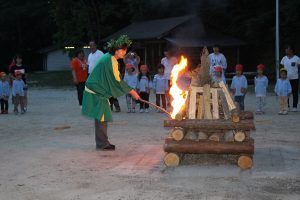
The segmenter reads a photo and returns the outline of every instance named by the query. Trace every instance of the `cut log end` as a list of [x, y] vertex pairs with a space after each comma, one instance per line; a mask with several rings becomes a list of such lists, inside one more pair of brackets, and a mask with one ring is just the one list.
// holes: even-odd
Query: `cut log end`
[[174, 153], [167, 153], [164, 158], [164, 162], [167, 167], [173, 167], [178, 166], [180, 162], [180, 158], [178, 154]]
[[189, 140], [198, 140], [198, 132], [196, 131], [190, 130], [188, 131], [187, 132], [187, 133], [184, 138], [184, 139]]
[[181, 128], [174, 128], [171, 133], [171, 136], [174, 140], [179, 141], [183, 139], [185, 134], [184, 135], [184, 130]]
[[239, 115], [234, 115], [236, 114], [232, 115], [232, 120], [235, 124], [236, 123], [240, 122], [240, 118]]
[[175, 119], [180, 121], [183, 120], [183, 114], [181, 113], [177, 113], [175, 117]]
[[248, 169], [252, 167], [253, 166], [253, 162], [251, 157], [243, 155], [239, 157], [238, 160], [238, 166], [242, 169]]
[[224, 140], [227, 142], [234, 142], [234, 135], [232, 131], [229, 131], [225, 132], [224, 136]]
[[198, 140], [207, 140], [208, 136], [206, 133], [200, 131], [198, 134]]
[[236, 132], [234, 136], [234, 140], [238, 142], [243, 142], [245, 140], [246, 136], [247, 135], [243, 132], [241, 131], [237, 131], [239, 132]]
[[220, 133], [212, 133], [214, 134], [210, 135], [209, 140], [217, 142], [220, 142], [222, 138], [222, 134]]

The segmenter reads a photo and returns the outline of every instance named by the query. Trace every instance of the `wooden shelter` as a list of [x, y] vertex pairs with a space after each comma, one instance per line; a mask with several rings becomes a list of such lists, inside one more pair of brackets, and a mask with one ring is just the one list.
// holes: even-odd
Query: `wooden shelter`
[[185, 54], [189, 55], [189, 61], [193, 62], [198, 62], [200, 48], [204, 46], [211, 46], [214, 44], [218, 44], [222, 46], [222, 51], [226, 51], [226, 56], [235, 63], [239, 60], [239, 46], [246, 44], [238, 39], [228, 36], [222, 35], [220, 30], [214, 30], [209, 28], [209, 26], [204, 25], [200, 17], [196, 16], [183, 16], [181, 17], [177, 17], [154, 20], [147, 21], [135, 22], [107, 37], [102, 41], [104, 42], [124, 34], [128, 35], [134, 42], [133, 45], [133, 50], [139, 54], [143, 62], [144, 62], [152, 67], [157, 65], [162, 57], [164, 49], [171, 47], [179, 48]]

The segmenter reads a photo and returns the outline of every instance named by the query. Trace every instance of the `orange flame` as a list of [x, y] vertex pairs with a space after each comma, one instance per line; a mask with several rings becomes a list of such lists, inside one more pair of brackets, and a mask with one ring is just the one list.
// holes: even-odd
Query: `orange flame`
[[178, 77], [180, 72], [184, 70], [187, 66], [187, 58], [181, 56], [180, 63], [175, 65], [172, 70], [171, 73], [171, 77], [172, 85], [169, 92], [172, 97], [173, 100], [172, 100], [171, 104], [173, 108], [171, 115], [172, 118], [174, 119], [176, 115], [177, 114], [183, 109], [188, 95], [188, 91], [183, 91], [185, 90], [180, 89], [177, 83]]

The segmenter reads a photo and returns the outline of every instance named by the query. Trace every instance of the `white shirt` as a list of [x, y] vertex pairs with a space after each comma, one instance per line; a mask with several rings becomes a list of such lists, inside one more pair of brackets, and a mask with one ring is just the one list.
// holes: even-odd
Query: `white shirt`
[[211, 53], [210, 55], [209, 53], [210, 67], [210, 74], [213, 78], [214, 74], [214, 70], [215, 72], [214, 68], [217, 66], [221, 66], [222, 68], [222, 78], [225, 79], [225, 75], [224, 73], [227, 68], [227, 62], [225, 57], [222, 53], [214, 54], [216, 53]]
[[164, 73], [165, 77], [169, 80], [171, 80], [171, 72], [174, 66], [177, 62], [177, 59], [174, 57], [169, 58], [169, 59], [165, 57], [163, 59], [162, 57], [161, 64], [163, 64], [165, 68], [164, 71]]
[[168, 81], [166, 77], [163, 75], [157, 74], [154, 76], [153, 83], [153, 88], [156, 92], [156, 94], [165, 94], [165, 91], [168, 90]]
[[142, 76], [140, 80], [138, 80], [137, 88], [139, 91], [140, 92], [147, 92], [151, 89], [152, 85], [152, 82], [146, 77], [148, 76]]
[[93, 53], [91, 52], [88, 57], [88, 72], [90, 75], [93, 70], [98, 60], [104, 55], [102, 51], [98, 50], [97, 50]]
[[276, 83], [275, 88], [274, 90], [277, 95], [280, 96], [288, 96], [288, 94], [292, 92], [292, 89], [290, 83], [288, 79], [278, 79]]
[[248, 85], [246, 77], [243, 75], [239, 76], [234, 76], [232, 80], [231, 89], [235, 89], [235, 93], [234, 96], [244, 96], [244, 95], [241, 91], [242, 87], [243, 88], [247, 89]]
[[286, 56], [283, 57], [280, 64], [282, 64], [287, 70], [287, 78], [290, 80], [297, 79], [299, 78], [298, 73], [298, 66], [300, 63], [300, 58], [297, 56], [295, 55], [291, 58], [289, 58]]
[[268, 84], [268, 79], [267, 77], [263, 75], [264, 76], [258, 77], [257, 75], [254, 79], [255, 87], [255, 92], [257, 97], [261, 97], [266, 96]]
[[137, 87], [138, 79], [136, 74], [129, 75], [128, 73], [126, 74], [125, 75], [123, 80], [133, 89], [136, 89]]

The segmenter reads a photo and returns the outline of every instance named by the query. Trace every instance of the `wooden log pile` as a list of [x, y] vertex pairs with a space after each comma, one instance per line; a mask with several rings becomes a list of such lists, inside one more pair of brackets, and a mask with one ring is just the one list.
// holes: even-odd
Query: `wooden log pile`
[[209, 63], [207, 60], [207, 54], [204, 53], [200, 60], [204, 64], [200, 80], [199, 85], [192, 85], [189, 93], [188, 104], [184, 114], [180, 112], [175, 119], [169, 119], [164, 121], [164, 127], [172, 128], [168, 137], [165, 141], [164, 148], [166, 154], [164, 159], [165, 165], [170, 167], [179, 165], [184, 154], [233, 154], [239, 156], [237, 162], [238, 166], [243, 169], [251, 168], [253, 164], [252, 159], [254, 152], [254, 141], [251, 137], [251, 131], [255, 130], [254, 117], [253, 113], [248, 111], [241, 112], [235, 103], [227, 87], [223, 82], [217, 83], [211, 83], [210, 79], [207, 79], [209, 70], [207, 70]]

